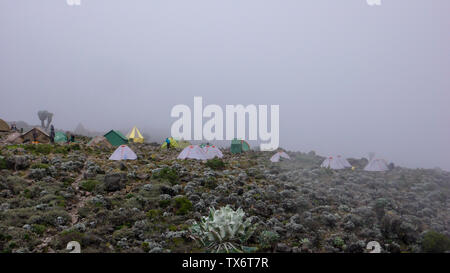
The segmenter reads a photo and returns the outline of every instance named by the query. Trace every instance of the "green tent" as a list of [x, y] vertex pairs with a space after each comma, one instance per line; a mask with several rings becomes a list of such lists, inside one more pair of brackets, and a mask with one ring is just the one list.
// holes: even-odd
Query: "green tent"
[[56, 143], [64, 143], [68, 141], [68, 139], [66, 135], [64, 133], [60, 132], [56, 132], [55, 134], [54, 141]]
[[129, 143], [128, 142], [128, 140], [120, 131], [112, 130], [110, 131], [103, 136], [108, 140], [108, 141], [110, 144], [116, 147], [122, 145]]
[[235, 154], [238, 153], [244, 152], [250, 150], [250, 146], [247, 142], [243, 140], [233, 139], [231, 143], [231, 153]]

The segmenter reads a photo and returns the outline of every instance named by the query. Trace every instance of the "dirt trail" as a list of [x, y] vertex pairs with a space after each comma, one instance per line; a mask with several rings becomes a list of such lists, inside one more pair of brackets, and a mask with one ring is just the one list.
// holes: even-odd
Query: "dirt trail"
[[79, 183], [83, 180], [83, 176], [84, 168], [76, 179], [72, 186], [75, 190], [76, 194], [76, 198], [78, 199], [78, 202], [72, 206], [72, 207], [68, 212], [71, 217], [71, 226], [75, 225], [78, 222], [79, 218], [78, 212], [80, 208], [84, 207], [86, 201], [90, 196], [84, 194], [80, 191], [80, 187]]
[[[72, 205], [72, 206], [68, 212], [68, 213], [71, 217], [71, 221], [70, 226], [71, 227], [77, 223], [79, 219], [78, 210], [84, 206], [87, 200], [90, 196], [86, 195], [84, 191], [80, 191], [80, 187], [79, 183], [83, 180], [83, 173], [84, 173], [86, 169], [86, 164], [81, 171], [79, 175], [72, 184], [73, 189], [74, 187], [75, 193], [75, 198], [78, 200], [76, 204]], [[43, 239], [41, 244], [36, 247], [37, 252], [42, 252], [44, 248], [48, 247], [49, 244], [52, 240], [55, 235], [55, 234], [47, 236]], [[49, 248], [47, 250], [48, 253], [52, 253], [56, 252], [53, 249]]]

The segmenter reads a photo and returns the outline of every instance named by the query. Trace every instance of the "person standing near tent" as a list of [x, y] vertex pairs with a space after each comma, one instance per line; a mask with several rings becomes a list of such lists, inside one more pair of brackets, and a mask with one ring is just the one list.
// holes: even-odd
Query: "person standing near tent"
[[75, 141], [75, 136], [76, 135], [72, 134], [70, 140], [70, 142], [74, 143]]
[[36, 130], [34, 130], [32, 134], [33, 138], [33, 143], [37, 143], [37, 140], [38, 136]]
[[171, 145], [170, 140], [169, 138], [165, 138], [167, 139], [165, 140], [167, 144], [167, 149], [170, 149], [170, 143]]
[[54, 126], [52, 124], [51, 126], [50, 139], [52, 144], [54, 144], [55, 134]]

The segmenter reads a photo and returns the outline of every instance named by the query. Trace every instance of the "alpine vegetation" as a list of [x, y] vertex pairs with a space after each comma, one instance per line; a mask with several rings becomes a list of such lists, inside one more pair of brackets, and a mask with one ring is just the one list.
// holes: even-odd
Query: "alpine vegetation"
[[199, 241], [208, 249], [214, 252], [243, 252], [243, 245], [250, 237], [256, 228], [252, 226], [250, 219], [248, 217], [244, 222], [245, 212], [240, 208], [235, 211], [228, 205], [217, 210], [213, 208], [210, 208], [209, 216], [202, 218], [199, 223], [195, 222], [190, 229], [192, 238]]

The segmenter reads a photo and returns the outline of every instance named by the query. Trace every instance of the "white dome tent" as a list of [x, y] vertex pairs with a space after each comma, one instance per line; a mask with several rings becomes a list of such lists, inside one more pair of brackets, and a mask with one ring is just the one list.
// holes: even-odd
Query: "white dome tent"
[[182, 152], [178, 155], [177, 159], [192, 159], [203, 160], [207, 160], [208, 158], [204, 152], [202, 148], [201, 148], [197, 145], [190, 145], [182, 150]]
[[340, 155], [338, 155], [337, 158], [338, 161], [341, 162], [342, 165], [346, 168], [352, 168], [352, 165], [347, 161], [348, 160], [344, 158]]
[[289, 159], [290, 161], [290, 158], [288, 154], [283, 151], [278, 151], [280, 152], [275, 153], [270, 159], [271, 162], [279, 162], [281, 158]]
[[337, 159], [339, 158], [335, 158], [331, 156], [327, 158], [326, 158], [321, 165], [322, 168], [328, 168], [337, 170], [340, 169], [344, 169], [346, 168], [340, 160]]
[[387, 171], [389, 170], [387, 162], [383, 159], [372, 159], [367, 165], [364, 169], [366, 171], [379, 171], [377, 172]]
[[221, 158], [223, 157], [223, 153], [221, 152], [219, 148], [218, 148], [214, 145], [207, 145], [202, 148], [202, 149], [205, 155], [208, 159], [212, 159], [216, 157]]
[[129, 147], [125, 145], [122, 145], [118, 147], [110, 157], [109, 160], [136, 160], [137, 158], [137, 156]]

